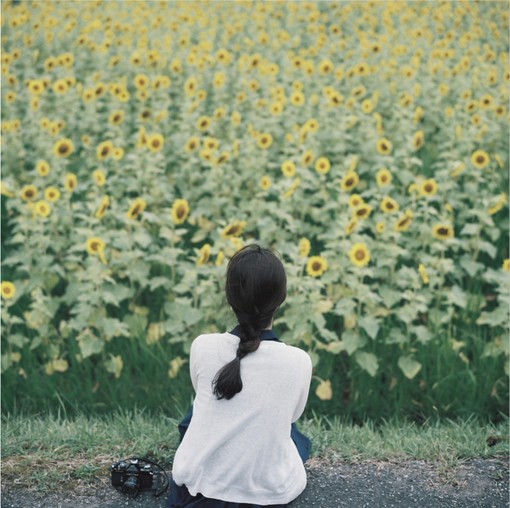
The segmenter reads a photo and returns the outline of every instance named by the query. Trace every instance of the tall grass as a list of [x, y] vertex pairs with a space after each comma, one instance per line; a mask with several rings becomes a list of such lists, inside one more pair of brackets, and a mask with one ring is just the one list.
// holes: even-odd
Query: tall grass
[[[361, 424], [367, 417], [379, 422], [400, 415], [420, 423], [430, 418], [467, 418], [473, 416], [498, 422], [504, 417], [508, 396], [508, 385], [501, 376], [503, 357], [483, 356], [485, 337], [476, 329], [470, 337], [473, 342], [470, 357], [463, 360], [453, 351], [446, 337], [441, 335], [434, 339], [434, 348], [429, 345], [417, 351], [417, 357], [424, 366], [422, 381], [416, 384], [391, 370], [391, 355], [398, 352], [382, 344], [376, 351], [383, 367], [375, 379], [358, 367], [354, 380], [347, 376], [349, 359], [346, 354], [331, 358], [325, 366], [331, 374], [335, 393], [343, 395], [330, 400], [321, 400], [310, 396], [306, 414], [337, 415]], [[112, 353], [121, 353], [129, 369], [124, 369], [119, 378], [115, 379], [91, 360], [73, 363], [67, 374], [48, 376], [35, 353], [25, 354], [18, 368], [32, 374], [27, 377], [12, 369], [2, 375], [2, 412], [7, 413], [43, 413], [49, 410], [62, 410], [70, 416], [86, 411], [92, 414], [103, 414], [120, 409], [145, 408], [152, 411], [161, 409], [170, 415], [178, 415], [188, 410], [192, 403], [194, 393], [192, 388], [187, 363], [182, 367], [175, 378], [169, 378], [169, 359], [180, 353], [177, 346], [161, 342], [148, 346], [143, 335], [124, 339]]]

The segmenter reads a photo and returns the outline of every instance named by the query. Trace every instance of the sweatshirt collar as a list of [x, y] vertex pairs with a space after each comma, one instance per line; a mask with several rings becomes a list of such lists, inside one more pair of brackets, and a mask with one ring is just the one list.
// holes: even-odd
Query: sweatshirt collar
[[[268, 330], [262, 330], [261, 335], [261, 340], [271, 340], [278, 341], [282, 342], [280, 340], [274, 331], [274, 330], [270, 329]], [[239, 337], [239, 330], [240, 326], [238, 325], [232, 330], [228, 333], [235, 335]]]

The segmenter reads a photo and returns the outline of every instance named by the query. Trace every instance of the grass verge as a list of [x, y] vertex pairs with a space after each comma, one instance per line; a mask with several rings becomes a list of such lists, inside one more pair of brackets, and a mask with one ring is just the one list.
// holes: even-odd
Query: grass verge
[[[108, 416], [79, 415], [69, 419], [56, 415], [28, 417], [7, 415], [2, 417], [2, 488], [20, 488], [34, 490], [44, 493], [50, 490], [73, 490], [109, 484], [109, 467], [114, 461], [135, 455], [149, 457], [170, 469], [179, 438], [177, 427], [178, 421], [163, 414], [152, 414], [142, 411], [118, 411]], [[342, 460], [354, 462], [369, 460], [423, 460], [436, 463], [446, 474], [464, 459], [508, 456], [509, 435], [508, 420], [498, 424], [482, 423], [476, 420], [429, 422], [419, 426], [413, 423], [386, 422], [377, 426], [369, 421], [362, 426], [342, 422], [337, 418], [315, 417], [299, 421], [300, 429], [313, 440], [312, 456], [329, 460]]]

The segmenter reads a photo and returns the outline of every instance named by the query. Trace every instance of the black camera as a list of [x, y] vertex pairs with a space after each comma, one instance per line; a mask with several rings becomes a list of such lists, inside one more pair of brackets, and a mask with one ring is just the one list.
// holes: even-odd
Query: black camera
[[135, 457], [116, 462], [110, 468], [112, 486], [123, 493], [133, 498], [137, 496], [140, 491], [149, 490], [154, 490], [154, 496], [158, 496], [165, 492], [168, 487], [168, 478], [163, 468], [157, 464], [147, 459]]

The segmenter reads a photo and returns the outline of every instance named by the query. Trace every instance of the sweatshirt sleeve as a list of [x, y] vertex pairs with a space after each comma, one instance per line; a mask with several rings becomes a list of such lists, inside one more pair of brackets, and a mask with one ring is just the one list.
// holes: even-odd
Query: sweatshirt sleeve
[[190, 375], [193, 387], [196, 394], [198, 383], [198, 376], [199, 354], [199, 336], [193, 342], [191, 346], [190, 353]]
[[300, 392], [297, 404], [292, 417], [292, 423], [298, 420], [305, 408], [308, 397], [311, 380], [312, 370], [312, 362], [310, 356], [306, 353], [303, 352], [303, 356], [304, 360], [301, 364], [300, 388]]

